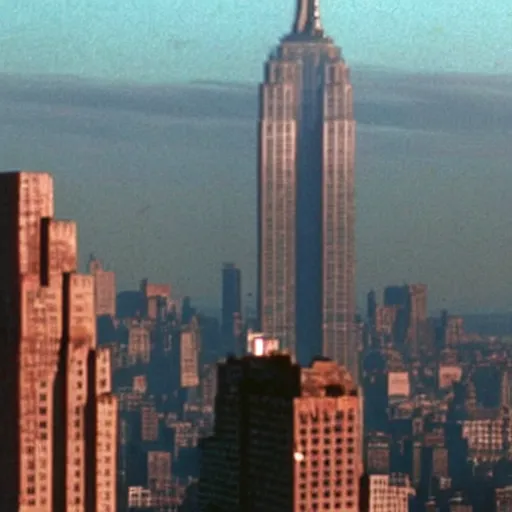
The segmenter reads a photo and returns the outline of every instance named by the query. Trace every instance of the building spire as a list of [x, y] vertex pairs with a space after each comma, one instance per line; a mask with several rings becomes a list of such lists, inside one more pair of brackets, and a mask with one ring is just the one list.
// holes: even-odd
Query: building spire
[[320, 0], [297, 0], [297, 4], [296, 15], [293, 32], [296, 34], [319, 35], [323, 35], [323, 29], [320, 17]]

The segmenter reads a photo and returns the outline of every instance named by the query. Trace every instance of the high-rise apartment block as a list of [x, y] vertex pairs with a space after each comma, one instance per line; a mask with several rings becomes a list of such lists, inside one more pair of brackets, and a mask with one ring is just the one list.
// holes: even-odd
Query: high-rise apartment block
[[364, 491], [368, 493], [366, 504], [360, 508], [361, 512], [408, 512], [410, 509], [411, 499], [416, 493], [408, 475], [399, 473], [393, 473], [391, 474], [372, 474], [366, 477], [367, 490]]
[[286, 354], [276, 354], [269, 356], [247, 356], [241, 359], [231, 358], [219, 365], [214, 434], [203, 442], [199, 493], [200, 511], [221, 510], [227, 512], [245, 510], [265, 510], [269, 512], [308, 512], [312, 510], [340, 510], [354, 512], [359, 510], [359, 484], [362, 473], [362, 432], [361, 399], [348, 372], [334, 362], [327, 360], [315, 360], [311, 367], [302, 369]]
[[[94, 305], [94, 281], [92, 277], [76, 273], [77, 261], [76, 225], [72, 222], [53, 220], [53, 180], [49, 173], [9, 172], [0, 174], [0, 336], [0, 365], [2, 416], [0, 423], [0, 511], [5, 512], [114, 512], [116, 504], [115, 478], [116, 466], [117, 421], [115, 400], [110, 393], [109, 377], [99, 377], [110, 372], [110, 359], [96, 351], [96, 323]], [[91, 383], [96, 374], [95, 367], [99, 371], [97, 387]]]
[[88, 458], [92, 461], [91, 468], [87, 473], [88, 491], [86, 512], [90, 510], [98, 512], [117, 512], [117, 456], [118, 434], [118, 399], [113, 395], [112, 378], [112, 355], [110, 349], [100, 348], [90, 354], [88, 405], [86, 418], [88, 422], [87, 439]]
[[200, 340], [200, 334], [199, 327], [197, 320], [193, 319], [189, 326], [183, 327], [179, 341], [179, 363], [180, 385], [183, 388], [197, 387], [199, 384], [199, 362]]
[[347, 367], [357, 380], [357, 352], [354, 336], [355, 306], [354, 178], [355, 124], [352, 107], [352, 88], [349, 78], [349, 71], [337, 46], [324, 32], [320, 20], [318, 0], [297, 0], [296, 19], [291, 33], [284, 37], [266, 63], [264, 80], [260, 89], [259, 137], [259, 313], [262, 332], [279, 339], [301, 364], [307, 364], [314, 356], [323, 355]]
[[136, 319], [138, 320], [132, 320], [128, 328], [128, 354], [130, 361], [147, 363], [150, 359], [151, 350], [150, 329], [146, 322]]
[[148, 484], [150, 489], [160, 490], [164, 490], [170, 487], [170, 484], [172, 480], [171, 476], [172, 456], [171, 452], [159, 451], [148, 451], [147, 462]]
[[94, 276], [95, 290], [95, 311], [97, 316], [109, 316], [114, 317], [116, 314], [116, 281], [114, 272], [105, 270], [100, 260], [91, 255], [89, 260], [88, 267], [89, 273]]

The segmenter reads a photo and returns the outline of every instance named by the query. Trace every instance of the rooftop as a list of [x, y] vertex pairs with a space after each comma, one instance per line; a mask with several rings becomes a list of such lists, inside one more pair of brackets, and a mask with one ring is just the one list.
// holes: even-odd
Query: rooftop
[[316, 359], [309, 368], [303, 368], [301, 371], [301, 378], [302, 396], [307, 397], [326, 397], [353, 396], [357, 396], [357, 388], [354, 384], [353, 380], [347, 369], [330, 360], [324, 359]]

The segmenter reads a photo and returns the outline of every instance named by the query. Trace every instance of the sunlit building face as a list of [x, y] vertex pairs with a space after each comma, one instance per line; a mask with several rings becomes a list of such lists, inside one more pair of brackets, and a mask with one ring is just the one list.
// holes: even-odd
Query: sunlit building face
[[302, 364], [307, 364], [313, 356], [321, 354], [349, 367], [353, 375], [357, 376], [354, 329], [355, 298], [354, 285], [355, 262], [354, 247], [354, 173], [355, 127], [352, 108], [353, 101], [348, 69], [338, 48], [324, 33], [321, 25], [318, 2], [313, 0], [300, 0], [292, 33], [285, 37], [266, 63], [264, 80], [260, 88], [259, 147], [259, 310], [262, 331], [281, 340], [283, 347], [294, 353]]

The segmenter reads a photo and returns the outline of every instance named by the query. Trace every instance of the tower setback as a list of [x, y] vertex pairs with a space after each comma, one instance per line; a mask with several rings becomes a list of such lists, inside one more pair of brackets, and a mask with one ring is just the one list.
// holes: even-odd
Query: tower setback
[[352, 107], [353, 101], [348, 69], [337, 46], [323, 31], [318, 0], [298, 0], [295, 21], [291, 33], [285, 36], [266, 62], [264, 80], [260, 87], [258, 180], [259, 314], [262, 331], [281, 340], [283, 345], [304, 365], [320, 353], [346, 366], [357, 380], [357, 368], [354, 329], [355, 303], [354, 206], [354, 176], [355, 124]]

